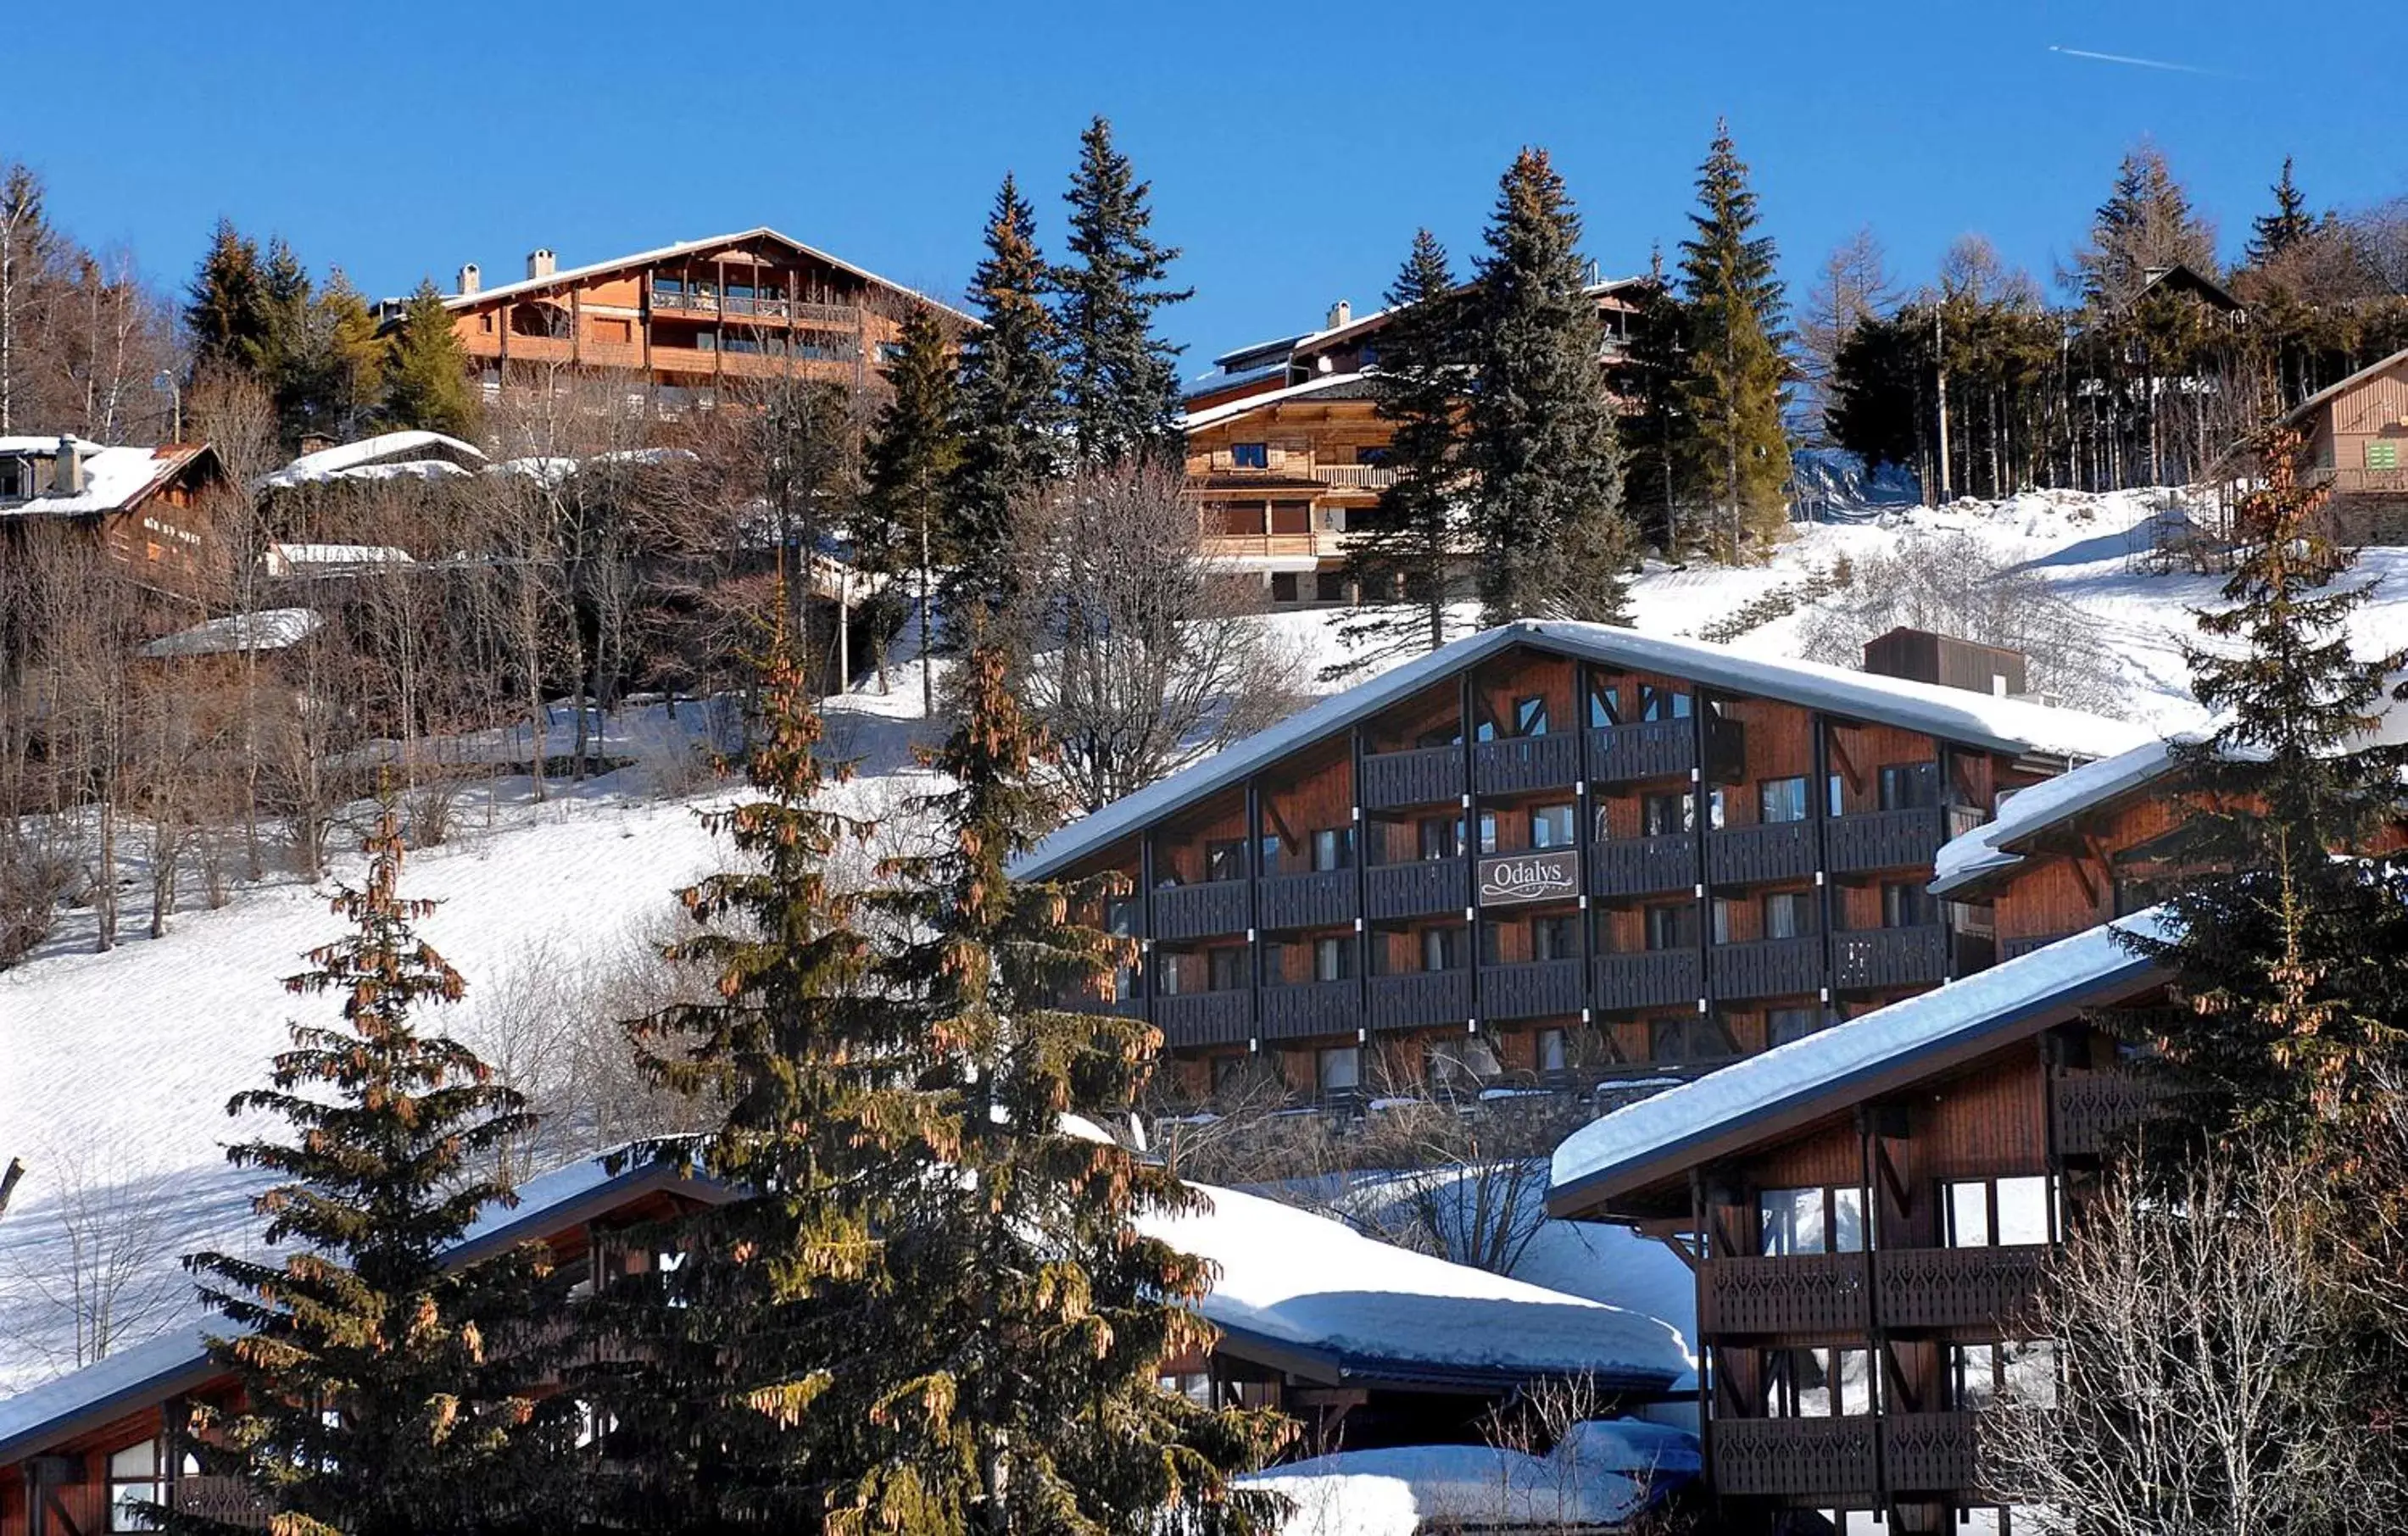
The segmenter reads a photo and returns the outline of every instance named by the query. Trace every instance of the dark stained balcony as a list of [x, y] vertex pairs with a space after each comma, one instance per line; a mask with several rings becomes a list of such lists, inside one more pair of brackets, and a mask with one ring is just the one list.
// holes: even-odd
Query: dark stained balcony
[[1878, 1301], [1883, 1327], [1891, 1330], [1967, 1330], [1991, 1338], [2014, 1336], [2020, 1324], [2027, 1320], [2044, 1274], [2050, 1250], [2044, 1244], [1982, 1247], [1942, 1248], [1885, 1248], [1878, 1255], [1876, 1266]]
[[1375, 976], [1369, 979], [1369, 1016], [1364, 1024], [1371, 1030], [1396, 1030], [1462, 1024], [1470, 1017], [1471, 994], [1470, 973], [1462, 969]]
[[2057, 1079], [2054, 1086], [2056, 1130], [2058, 1153], [2071, 1157], [2095, 1157], [2108, 1150], [2125, 1132], [2150, 1116], [2171, 1087], [2124, 1070], [2071, 1073]]
[[1493, 1020], [1579, 1014], [1585, 1004], [1582, 962], [1578, 958], [1489, 967], [1480, 974], [1482, 1015]]
[[1356, 914], [1356, 875], [1351, 868], [1269, 876], [1260, 883], [1260, 925], [1272, 930], [1300, 929], [1351, 923]]
[[1506, 738], [1475, 744], [1473, 758], [1474, 789], [1483, 795], [1498, 795], [1571, 787], [1579, 778], [1579, 737], [1573, 732]]
[[270, 1529], [270, 1512], [243, 1478], [222, 1475], [189, 1475], [177, 1478], [169, 1484], [166, 1503], [175, 1513], [238, 1529], [265, 1530]]
[[1155, 999], [1154, 1016], [1168, 1045], [1175, 1047], [1245, 1044], [1251, 1036], [1252, 1019], [1249, 989], [1231, 989], [1164, 996]]
[[1690, 833], [1677, 832], [1650, 837], [1607, 839], [1591, 845], [1589, 889], [1591, 895], [1612, 897], [1693, 890], [1698, 882], [1697, 841]]
[[1708, 870], [1710, 882], [1719, 886], [1800, 879], [1811, 876], [1815, 871], [1814, 846], [1811, 821], [1769, 823], [1713, 831], [1708, 836]]
[[1867, 1256], [1861, 1253], [1715, 1258], [1704, 1264], [1699, 1330], [1710, 1338], [1794, 1336], [1864, 1335], [1870, 1327]]
[[1870, 1415], [1809, 1418], [1713, 1418], [1709, 1435], [1713, 1489], [1726, 1496], [1792, 1496], [1842, 1504], [1863, 1504], [1875, 1493], [1880, 1421]]
[[1595, 1006], [1605, 1011], [1637, 1010], [1678, 1004], [1692, 1005], [1703, 994], [1698, 953], [1694, 946], [1598, 956], [1592, 963]]
[[1693, 719], [1680, 718], [1591, 728], [1588, 732], [1590, 775], [1598, 783], [1615, 783], [1687, 775], [1696, 765], [1697, 725]]
[[1261, 993], [1261, 1034], [1265, 1039], [1291, 1039], [1343, 1033], [1352, 1035], [1362, 1024], [1362, 993], [1358, 982], [1349, 979], [1269, 987]]
[[1946, 834], [1946, 814], [1941, 806], [1932, 806], [1839, 816], [1828, 821], [1826, 832], [1829, 868], [1836, 873], [1854, 873], [1930, 866]]
[[1152, 901], [1155, 939], [1172, 941], [1244, 932], [1248, 926], [1247, 883], [1242, 880], [1225, 880], [1206, 884], [1166, 887], [1154, 891]]
[[1979, 1484], [1978, 1415], [1962, 1412], [1885, 1414], [1881, 1417], [1885, 1478], [1892, 1493], [1944, 1493], [1975, 1489]]
[[1712, 946], [1709, 950], [1710, 995], [1722, 1001], [1820, 993], [1824, 975], [1822, 939], [1810, 936]]
[[1368, 809], [1383, 809], [1443, 803], [1459, 804], [1464, 790], [1464, 753], [1459, 747], [1446, 746], [1404, 751], [1370, 754], [1362, 759], [1359, 802]]
[[1470, 905], [1469, 862], [1457, 858], [1416, 860], [1386, 865], [1374, 865], [1365, 871], [1369, 918], [1382, 920], [1461, 913]]
[[1947, 978], [1951, 942], [1949, 930], [1942, 923], [1845, 932], [1833, 935], [1836, 985], [1844, 988], [1869, 988], [1936, 984]]

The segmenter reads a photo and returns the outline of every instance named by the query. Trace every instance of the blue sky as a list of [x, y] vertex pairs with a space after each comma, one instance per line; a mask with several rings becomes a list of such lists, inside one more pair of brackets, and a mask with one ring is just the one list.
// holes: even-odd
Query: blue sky
[[[1336, 298], [1371, 307], [1422, 222], [1468, 262], [1502, 168], [1524, 142], [1552, 149], [1586, 219], [1586, 249], [1609, 273], [1642, 269], [1652, 241], [1677, 242], [1715, 116], [1727, 113], [1798, 294], [1834, 242], [1870, 222], [1906, 277], [1922, 278], [1954, 235], [1977, 229], [2045, 280], [2077, 240], [2126, 146], [2153, 135], [2235, 252], [2286, 151], [2316, 202], [2360, 204], [2408, 192], [2395, 73], [2408, 25], [2369, 12], [2356, 48], [2325, 26], [2277, 27], [2261, 6], [1887, 1], [1853, 6], [1256, 3], [1090, 7], [1026, 4], [479, 5], [206, 0], [207, 26], [185, 6], [119, 0], [102, 26], [48, 10], [0, 97], [0, 157], [26, 160], [50, 180], [54, 217], [88, 243], [130, 245], [153, 278], [181, 285], [217, 216], [289, 239], [314, 269], [339, 263], [374, 296], [479, 261], [491, 280], [516, 274], [528, 249], [549, 244], [566, 264], [761, 222], [950, 298], [975, 264], [980, 220], [1000, 175], [1016, 169], [1057, 241], [1061, 187], [1087, 117], [1103, 112], [1154, 189], [1159, 232], [1186, 250], [1177, 275], [1198, 293], [1165, 321], [1196, 372], [1211, 352], [1315, 322]], [[2169, 61], [2205, 74], [2095, 61], [2053, 48]]]

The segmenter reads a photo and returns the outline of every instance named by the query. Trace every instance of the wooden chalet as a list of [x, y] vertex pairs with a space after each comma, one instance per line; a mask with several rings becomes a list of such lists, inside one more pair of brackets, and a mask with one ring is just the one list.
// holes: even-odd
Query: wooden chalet
[[204, 443], [155, 447], [105, 446], [66, 435], [53, 436], [0, 436], [0, 558], [22, 561], [45, 541], [95, 541], [150, 590], [183, 603], [205, 603], [229, 576], [227, 551], [207, 503], [208, 492], [223, 482], [223, 471], [215, 450]]
[[[548, 249], [528, 253], [523, 278], [487, 288], [474, 263], [460, 268], [456, 292], [444, 301], [488, 399], [549, 393], [566, 379], [585, 375], [623, 385], [650, 408], [673, 412], [714, 403], [729, 387], [791, 378], [864, 386], [898, 345], [902, 322], [915, 310], [931, 309], [958, 326], [976, 323], [962, 312], [764, 226], [572, 267], [561, 267]], [[387, 305], [388, 320], [398, 319], [398, 306]]]
[[[1555, 1152], [1548, 1209], [1556, 1216], [1628, 1221], [1673, 1244], [1696, 1273], [1705, 1485], [1719, 1506], [1715, 1529], [1738, 1532], [1982, 1531], [2012, 1536], [2045, 1528], [2003, 1506], [1984, 1477], [1979, 1412], [2009, 1384], [2043, 1392], [2054, 1379], [2053, 1345], [2037, 1339], [2027, 1310], [2072, 1202], [2092, 1186], [2101, 1152], [2150, 1101], [2088, 1017], [2092, 1009], [2148, 1003], [2165, 978], [2100, 927], [1626, 1107], [1577, 1131]], [[2126, 921], [2157, 932], [2153, 914]]]
[[1183, 1088], [1200, 1098], [1252, 1061], [1272, 1067], [1296, 1097], [1340, 1106], [1401, 1081], [1468, 1091], [1502, 1081], [1579, 1088], [1699, 1072], [1982, 968], [1993, 956], [1982, 914], [1936, 903], [1925, 893], [1942, 843], [1990, 818], [2001, 793], [2138, 743], [2136, 728], [2075, 712], [1841, 668], [1745, 658], [1727, 647], [1587, 624], [1525, 621], [1466, 638], [1352, 690], [1053, 835], [1022, 863], [1027, 877], [1118, 873], [1131, 892], [1100, 917], [1141, 941], [1142, 960], [1087, 1004], [1147, 1017], [1161, 1031]]
[[2336, 537], [2354, 545], [2408, 544], [2408, 349], [2402, 349], [2313, 395], [2282, 418], [2280, 424], [2303, 433], [2312, 465], [2308, 477], [2331, 489], [2329, 512]]

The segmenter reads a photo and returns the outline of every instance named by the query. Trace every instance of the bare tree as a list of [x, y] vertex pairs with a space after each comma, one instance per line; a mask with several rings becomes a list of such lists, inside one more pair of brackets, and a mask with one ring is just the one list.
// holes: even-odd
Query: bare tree
[[1013, 510], [1020, 599], [1004, 619], [1008, 641], [1025, 660], [1021, 674], [1026, 702], [1059, 746], [1065, 787], [1080, 807], [1091, 812], [1270, 723], [1293, 709], [1301, 685], [1301, 661], [1247, 617], [1261, 606], [1257, 580], [1207, 555], [1197, 508], [1183, 497], [1178, 472], [1153, 464], [1132, 463], [1082, 474], [1026, 497]]
[[93, 1145], [57, 1147], [36, 1158], [32, 1189], [45, 1198], [18, 1211], [4, 1254], [26, 1306], [12, 1330], [62, 1368], [79, 1368], [156, 1335], [174, 1318], [190, 1290], [176, 1262], [178, 1202], [173, 1179]]
[[1880, 242], [1869, 224], [1858, 229], [1830, 253], [1811, 290], [1798, 326], [1799, 348], [1808, 384], [1806, 417], [1811, 432], [1822, 433], [1838, 349], [1860, 322], [1886, 311], [1897, 300], [1896, 286]]

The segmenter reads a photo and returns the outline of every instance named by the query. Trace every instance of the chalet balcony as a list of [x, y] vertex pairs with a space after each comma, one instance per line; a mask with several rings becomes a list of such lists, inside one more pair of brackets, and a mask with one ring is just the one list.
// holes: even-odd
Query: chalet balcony
[[1795, 1336], [1862, 1336], [1870, 1331], [1868, 1269], [1865, 1254], [1859, 1253], [1713, 1258], [1705, 1264], [1699, 1332], [1711, 1338]]
[[1264, 1039], [1291, 1039], [1339, 1034], [1353, 1035], [1363, 1024], [1362, 991], [1358, 982], [1348, 979], [1284, 985], [1268, 988], [1261, 992], [1261, 1034]]
[[2329, 487], [2340, 494], [2408, 494], [2408, 469], [2384, 469], [2360, 466], [2325, 467], [2313, 468], [2301, 476], [2302, 483], [2310, 486]]
[[1800, 820], [1711, 831], [1708, 839], [1708, 876], [1710, 883], [1719, 886], [1794, 880], [1810, 877], [1815, 873], [1815, 852], [1812, 822]]
[[2058, 1153], [2071, 1157], [2095, 1157], [2109, 1149], [2124, 1132], [2150, 1116], [2169, 1087], [2125, 1070], [2112, 1070], [2070, 1074], [2057, 1078], [2054, 1086], [2056, 1131]]
[[1810, 936], [1712, 946], [1708, 950], [1711, 996], [1724, 1001], [1819, 993], [1824, 984], [1823, 946], [1820, 937]]
[[1068, 1012], [1142, 1018], [1146, 1016], [1146, 1000], [1142, 997], [1109, 998], [1091, 995], [1075, 995], [1064, 999], [1059, 1007]]
[[2046, 1244], [1956, 1248], [1885, 1248], [1876, 1258], [1878, 1310], [1884, 1329], [1972, 1332], [1990, 1338], [2013, 1336], [2028, 1314], [2042, 1280], [2050, 1250]]
[[1842, 1505], [1868, 1503], [1876, 1491], [1880, 1420], [1869, 1415], [1807, 1418], [1713, 1418], [1709, 1434], [1713, 1487], [1721, 1494], [1732, 1496], [1794, 1496]]
[[1205, 992], [1162, 996], [1155, 999], [1154, 1016], [1168, 1045], [1176, 1047], [1246, 1044], [1252, 1032], [1251, 991], [1242, 988]]
[[1396, 471], [1385, 466], [1364, 464], [1316, 465], [1311, 469], [1312, 476], [1335, 489], [1383, 490], [1395, 484]]
[[1693, 946], [1597, 956], [1592, 963], [1594, 1005], [1604, 1011], [1638, 1010], [1676, 1004], [1692, 1005], [1704, 994], [1698, 950]]
[[1698, 856], [1695, 836], [1684, 832], [1649, 837], [1608, 839], [1591, 844], [1588, 886], [1591, 895], [1605, 897], [1639, 896], [1663, 892], [1693, 890], [1698, 882]]
[[1846, 932], [1833, 935], [1836, 985], [1843, 988], [1871, 988], [1935, 984], [1947, 979], [1952, 937], [1945, 924], [1934, 924]]
[[1590, 773], [1599, 782], [1624, 782], [1686, 775], [1697, 765], [1695, 720], [1669, 719], [1592, 728], [1588, 732]]
[[1469, 971], [1449, 970], [1375, 976], [1369, 979], [1369, 1016], [1363, 1022], [1371, 1030], [1398, 1030], [1464, 1024], [1471, 1016], [1471, 979]]
[[1416, 860], [1370, 867], [1365, 871], [1369, 919], [1383, 920], [1461, 913], [1470, 905], [1469, 860], [1457, 858]]
[[1567, 732], [1506, 738], [1475, 744], [1473, 754], [1473, 775], [1476, 791], [1484, 795], [1510, 794], [1555, 789], [1569, 789], [1578, 781], [1580, 770], [1579, 735]]
[[244, 1479], [231, 1476], [187, 1475], [176, 1478], [168, 1486], [166, 1504], [178, 1514], [240, 1529], [265, 1530], [270, 1529], [270, 1513]]
[[1507, 1019], [1580, 1014], [1586, 1003], [1582, 960], [1573, 959], [1489, 967], [1481, 973], [1481, 1014], [1488, 1019]]
[[1830, 869], [1838, 874], [1928, 867], [1946, 836], [1946, 812], [1942, 807], [1931, 806], [1847, 815], [1832, 818], [1826, 826], [1826, 844]]
[[1152, 893], [1154, 937], [1158, 940], [1174, 941], [1244, 932], [1248, 926], [1247, 881], [1226, 880], [1197, 885], [1166, 887]]
[[1266, 877], [1259, 886], [1260, 927], [1274, 930], [1298, 929], [1352, 923], [1357, 912], [1356, 872], [1350, 868]]
[[1978, 1415], [1963, 1412], [1886, 1414], [1882, 1415], [1883, 1464], [1888, 1488], [1895, 1493], [1943, 1493], [1975, 1490], [1979, 1486]]
[[1373, 810], [1438, 804], [1459, 804], [1465, 790], [1463, 752], [1459, 747], [1447, 746], [1367, 755], [1363, 760], [1360, 799], [1365, 808]]

